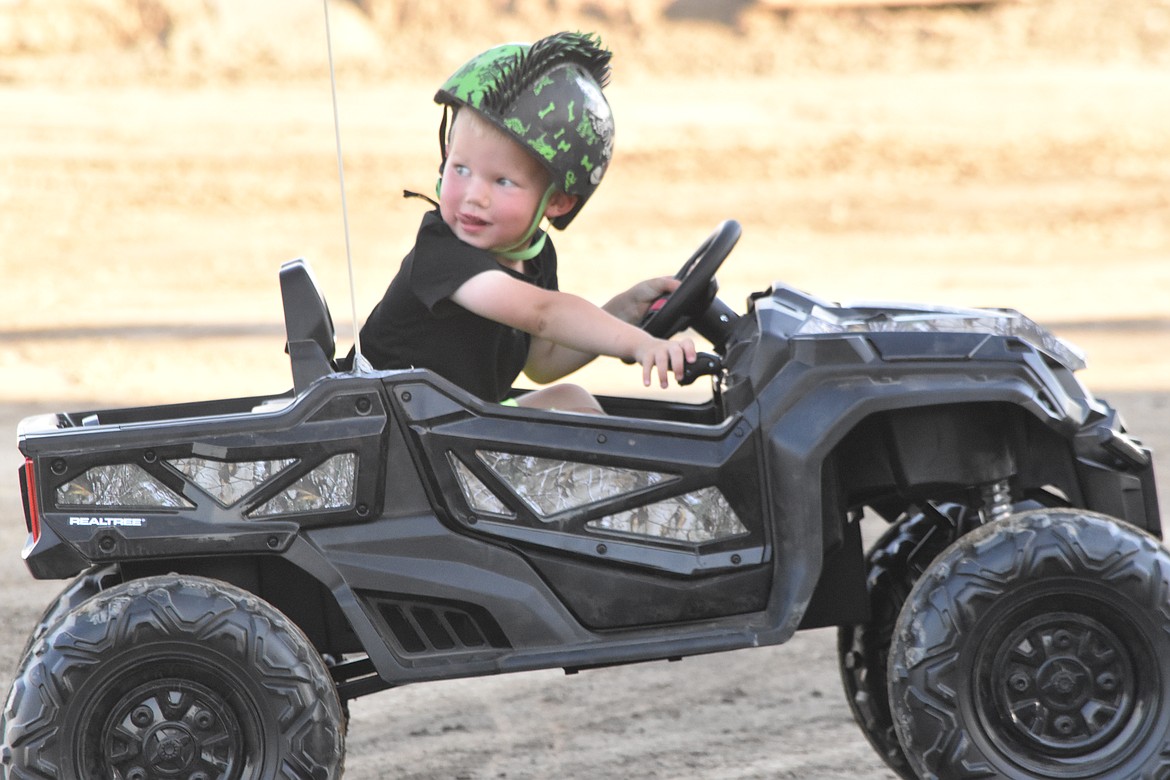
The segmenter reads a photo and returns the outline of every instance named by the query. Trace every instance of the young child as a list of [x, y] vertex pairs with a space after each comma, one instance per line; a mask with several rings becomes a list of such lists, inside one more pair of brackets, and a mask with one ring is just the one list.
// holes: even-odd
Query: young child
[[[546, 218], [560, 230], [569, 224], [599, 184], [612, 155], [613, 119], [602, 91], [608, 79], [610, 54], [593, 35], [561, 32], [530, 45], [510, 44], [489, 49], [464, 65], [440, 89], [434, 99], [445, 107], [440, 132], [442, 158], [437, 208], [424, 216], [413, 248], [360, 332], [364, 355], [375, 369], [426, 367], [484, 399], [503, 402], [520, 371], [539, 384], [554, 382], [602, 354], [640, 362], [647, 387], [655, 375], [663, 388], [671, 371], [680, 378], [685, 363], [696, 359], [691, 339], [662, 340], [634, 326], [657, 298], [679, 285], [670, 276], [646, 280], [599, 307], [558, 289], [555, 250], [539, 223]], [[594, 397], [578, 385], [559, 384], [519, 396], [517, 405], [593, 413], [603, 411]], [[448, 109], [454, 113], [447, 137]]]

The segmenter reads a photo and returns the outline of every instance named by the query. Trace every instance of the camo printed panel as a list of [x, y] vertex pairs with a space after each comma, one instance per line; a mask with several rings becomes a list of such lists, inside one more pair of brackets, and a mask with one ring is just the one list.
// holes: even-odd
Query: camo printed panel
[[55, 498], [57, 507], [160, 508], [189, 508], [194, 505], [172, 491], [136, 464], [127, 463], [93, 467], [57, 488]]
[[674, 475], [543, 458], [534, 456], [491, 451], [477, 451], [478, 457], [516, 493], [542, 519], [559, 513], [674, 480]]
[[[674, 481], [678, 477], [669, 474], [494, 451], [476, 452], [478, 458], [497, 476], [544, 522], [550, 522], [557, 514]], [[689, 544], [701, 544], [747, 534], [747, 530], [720, 491], [714, 487], [708, 487], [589, 521], [586, 525], [590, 530], [632, 537], [643, 537]], [[453, 454], [448, 455], [465, 499], [475, 512], [511, 519], [516, 517], [495, 494]]]
[[226, 462], [194, 457], [168, 461], [168, 463], [210, 495], [223, 507], [230, 506], [295, 462], [295, 458], [263, 461]]
[[748, 532], [718, 488], [710, 487], [588, 522], [587, 527], [596, 530], [634, 536], [644, 536], [691, 543], [704, 543], [744, 535]]
[[263, 505], [249, 513], [247, 517], [266, 517], [288, 514], [295, 514], [343, 509], [353, 506], [356, 489], [357, 465], [358, 461], [356, 453], [342, 453], [333, 456], [291, 485], [279, 492]]
[[508, 509], [490, 489], [460, 460], [452, 453], [448, 453], [449, 460], [453, 468], [462, 493], [469, 506], [478, 513], [496, 515], [515, 519], [515, 513]]

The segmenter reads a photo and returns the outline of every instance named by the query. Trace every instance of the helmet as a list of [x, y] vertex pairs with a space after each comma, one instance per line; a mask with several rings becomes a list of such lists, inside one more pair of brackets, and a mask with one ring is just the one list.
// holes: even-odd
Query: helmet
[[601, 89], [608, 83], [611, 52], [601, 47], [599, 38], [592, 34], [561, 32], [529, 44], [505, 44], [491, 48], [470, 60], [452, 75], [436, 93], [435, 102], [456, 109], [470, 107], [518, 141], [536, 157], [550, 173], [553, 186], [578, 199], [570, 212], [550, 220], [559, 229], [566, 227], [597, 188], [612, 157], [614, 130], [613, 116]]

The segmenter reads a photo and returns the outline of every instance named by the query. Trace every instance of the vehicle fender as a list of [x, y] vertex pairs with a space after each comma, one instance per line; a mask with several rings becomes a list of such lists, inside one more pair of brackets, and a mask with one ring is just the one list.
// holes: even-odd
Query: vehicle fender
[[1060, 407], [1038, 401], [1036, 390], [1023, 376], [1007, 372], [996, 375], [950, 371], [943, 373], [922, 372], [882, 376], [872, 372], [846, 371], [812, 371], [799, 365], [792, 365], [762, 389], [757, 402], [761, 417], [767, 493], [774, 532], [776, 574], [770, 610], [779, 641], [784, 641], [799, 625], [820, 576], [825, 553], [823, 526], [825, 522], [840, 523], [842, 518], [827, 515], [822, 487], [826, 460], [843, 438], [869, 414], [930, 405], [995, 402], [1017, 404], [1054, 426], [1067, 425]]

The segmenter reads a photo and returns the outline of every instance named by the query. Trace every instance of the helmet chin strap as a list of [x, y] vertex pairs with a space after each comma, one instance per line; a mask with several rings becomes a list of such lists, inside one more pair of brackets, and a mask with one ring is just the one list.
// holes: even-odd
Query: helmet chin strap
[[[532, 240], [539, 227], [552, 196], [556, 190], [555, 184], [550, 182], [536, 210], [533, 221], [524, 235], [516, 242], [510, 246], [490, 251], [505, 260], [525, 262], [537, 256], [544, 248], [548, 236], [544, 232], [536, 239]], [[442, 173], [447, 157], [447, 149], [449, 118], [448, 106], [444, 104], [442, 118], [439, 129], [439, 140], [441, 156], [440, 171], [435, 187], [435, 199], [440, 199], [443, 177]], [[453, 124], [457, 110], [450, 112], [450, 122]]]
[[550, 183], [541, 200], [536, 210], [534, 220], [522, 238], [511, 246], [490, 251], [494, 254], [508, 261], [527, 261], [537, 256], [544, 248], [547, 238], [547, 233], [542, 233], [533, 241], [533, 237], [537, 231], [552, 197], [556, 190], [555, 184]]

